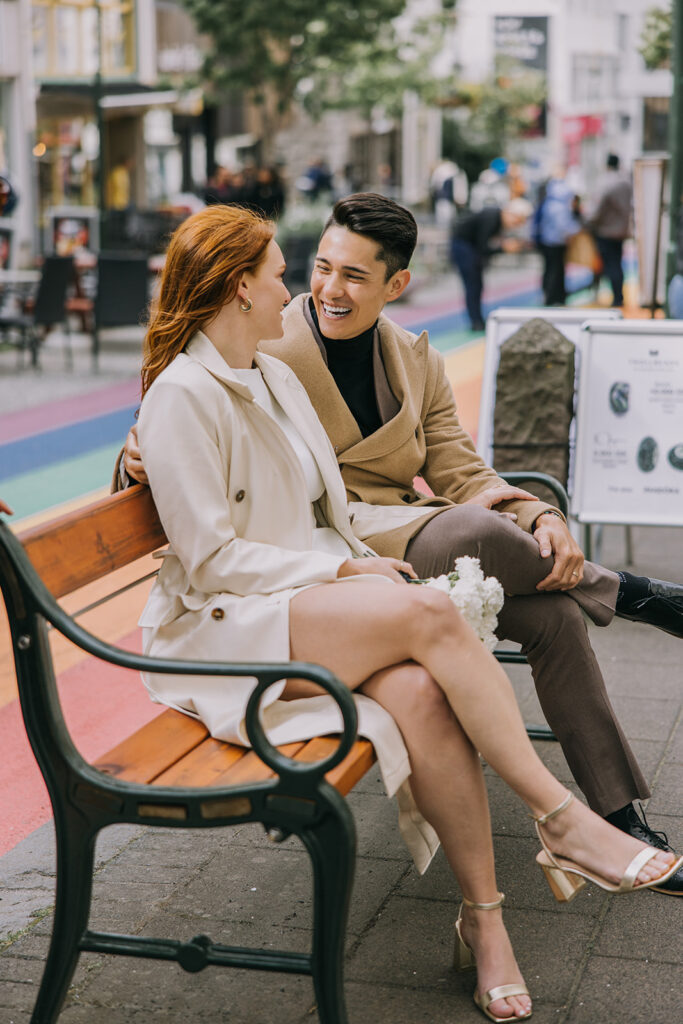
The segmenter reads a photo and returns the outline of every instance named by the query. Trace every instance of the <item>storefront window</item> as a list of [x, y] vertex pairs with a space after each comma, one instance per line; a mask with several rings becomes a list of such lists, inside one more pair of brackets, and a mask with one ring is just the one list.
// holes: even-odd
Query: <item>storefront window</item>
[[34, 0], [32, 9], [34, 65], [38, 78], [69, 78], [92, 77], [98, 69], [98, 20], [101, 19], [101, 72], [106, 77], [131, 75], [135, 68], [134, 0]]
[[36, 135], [42, 154], [38, 161], [40, 212], [44, 214], [46, 207], [66, 205], [95, 205], [97, 197], [95, 189], [98, 147], [97, 129], [90, 117], [56, 118], [39, 118]]

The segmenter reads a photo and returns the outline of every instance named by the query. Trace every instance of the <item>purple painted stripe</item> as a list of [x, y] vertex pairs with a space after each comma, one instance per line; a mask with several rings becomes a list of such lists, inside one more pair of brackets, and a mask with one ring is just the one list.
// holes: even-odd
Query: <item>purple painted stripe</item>
[[76, 423], [119, 410], [139, 403], [140, 383], [139, 378], [135, 377], [108, 387], [43, 404], [0, 416], [0, 443], [6, 443], [29, 437], [39, 433]]
[[[388, 308], [388, 315], [399, 325], [410, 329], [412, 325], [420, 325], [429, 320], [437, 318], [446, 314], [464, 309], [464, 296], [459, 292], [451, 298], [425, 307], [412, 306], [409, 301], [405, 309], [395, 304]], [[485, 288], [485, 297], [487, 301], [496, 302], [502, 299], [513, 298], [522, 290], [526, 290], [536, 284], [539, 278], [538, 273], [527, 273], [494, 288]], [[454, 279], [459, 280], [454, 270]]]
[[[429, 321], [451, 313], [465, 309], [464, 296], [459, 290], [457, 296], [423, 307], [412, 305], [409, 300], [405, 307], [394, 304], [388, 308], [388, 315], [397, 323], [404, 328], [415, 331], [429, 327]], [[514, 299], [519, 293], [540, 285], [540, 276], [538, 271], [527, 271], [501, 285], [491, 288], [485, 286], [483, 298], [487, 304], [500, 304], [501, 300]], [[567, 282], [571, 286], [586, 273], [585, 268], [574, 269], [567, 267]], [[454, 279], [461, 281], [454, 270]]]

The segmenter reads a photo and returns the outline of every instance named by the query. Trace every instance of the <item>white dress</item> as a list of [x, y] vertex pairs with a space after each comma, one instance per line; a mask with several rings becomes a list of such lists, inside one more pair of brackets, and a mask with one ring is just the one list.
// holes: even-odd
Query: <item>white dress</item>
[[[339, 565], [346, 559], [372, 553], [353, 535], [348, 516], [345, 492], [332, 447], [297, 377], [280, 360], [258, 353], [254, 370], [230, 369], [201, 331], [159, 376], [145, 396], [139, 418], [140, 445], [155, 502], [170, 545], [140, 621], [145, 653], [158, 657], [234, 661], [287, 661], [289, 657], [289, 602], [301, 589], [336, 580]], [[420, 872], [425, 870], [439, 845], [435, 832], [417, 811], [409, 786], [410, 762], [399, 728], [385, 709], [363, 694], [354, 694], [359, 733], [372, 741], [388, 796], [397, 796], [401, 832]], [[142, 677], [152, 699], [200, 719], [215, 738], [248, 746], [244, 717], [254, 678], [147, 675]], [[289, 701], [279, 700], [285, 680], [271, 686], [262, 700], [262, 720], [270, 742], [279, 745], [340, 731], [340, 716], [336, 702], [328, 695]], [[352, 578], [377, 588], [392, 585], [385, 577], [370, 574]]]

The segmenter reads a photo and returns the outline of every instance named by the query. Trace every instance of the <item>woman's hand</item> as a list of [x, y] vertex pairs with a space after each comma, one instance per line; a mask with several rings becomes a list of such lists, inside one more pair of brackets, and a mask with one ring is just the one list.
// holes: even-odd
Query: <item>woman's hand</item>
[[148, 485], [149, 481], [141, 459], [141, 455], [138, 441], [137, 424], [134, 424], [128, 434], [125, 442], [123, 462], [125, 470], [129, 477], [141, 484]]
[[337, 577], [342, 578], [356, 575], [373, 574], [383, 575], [398, 583], [408, 582], [400, 576], [401, 571], [414, 579], [418, 578], [411, 564], [394, 558], [374, 556], [348, 559], [339, 567]]
[[[498, 485], [485, 489], [462, 504], [476, 504], [488, 509], [493, 509], [494, 506], [504, 501], [515, 500], [539, 500], [536, 496], [525, 490], [511, 485]], [[503, 512], [499, 513], [513, 520], [517, 520], [517, 515], [514, 513]]]

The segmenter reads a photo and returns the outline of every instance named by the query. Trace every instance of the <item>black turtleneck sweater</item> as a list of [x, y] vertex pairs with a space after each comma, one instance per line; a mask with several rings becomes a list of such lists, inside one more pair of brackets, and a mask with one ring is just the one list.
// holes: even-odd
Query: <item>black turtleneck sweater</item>
[[326, 351], [328, 368], [340, 392], [356, 421], [363, 437], [367, 437], [382, 426], [375, 390], [373, 360], [373, 346], [376, 324], [357, 337], [340, 340], [329, 339], [322, 334], [312, 300], [310, 304], [311, 313]]

